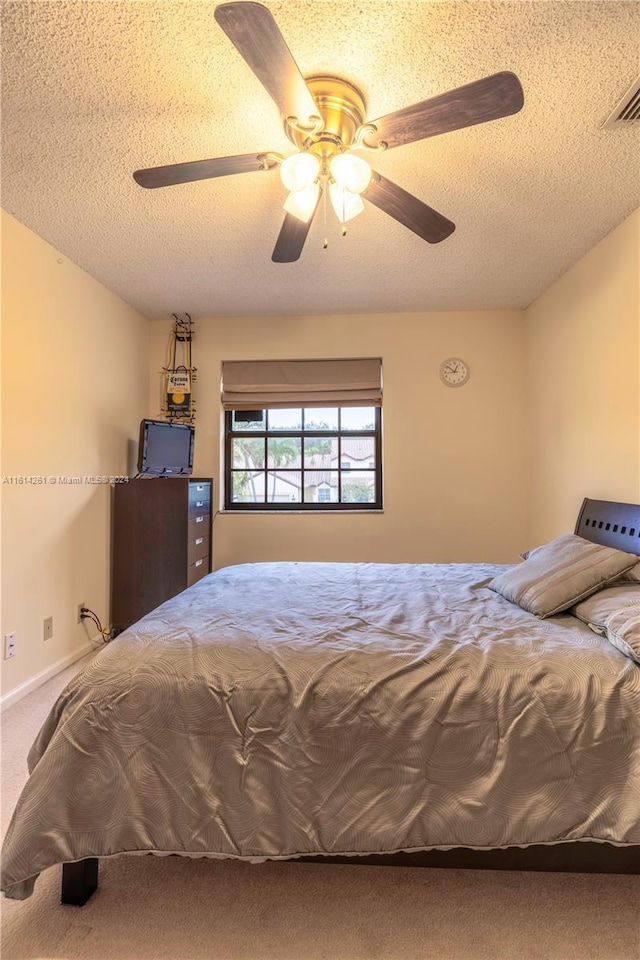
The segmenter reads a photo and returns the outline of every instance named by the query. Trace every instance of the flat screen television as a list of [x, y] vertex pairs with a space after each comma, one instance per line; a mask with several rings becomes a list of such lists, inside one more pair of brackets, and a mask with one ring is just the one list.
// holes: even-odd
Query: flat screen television
[[191, 474], [193, 469], [194, 429], [193, 425], [146, 419], [142, 419], [140, 427], [138, 462], [138, 475], [167, 477]]

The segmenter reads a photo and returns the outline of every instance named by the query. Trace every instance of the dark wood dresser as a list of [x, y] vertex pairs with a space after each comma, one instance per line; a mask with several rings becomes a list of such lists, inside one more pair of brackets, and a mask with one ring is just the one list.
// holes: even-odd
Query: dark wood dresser
[[211, 571], [211, 508], [213, 483], [211, 478], [174, 477], [137, 479], [113, 485], [112, 490], [111, 619], [114, 636], [162, 603], [196, 582]]

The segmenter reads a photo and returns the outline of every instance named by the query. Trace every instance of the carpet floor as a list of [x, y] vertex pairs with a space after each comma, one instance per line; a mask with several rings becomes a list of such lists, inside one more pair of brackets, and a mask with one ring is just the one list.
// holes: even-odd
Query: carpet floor
[[[284, 862], [255, 865], [232, 861], [147, 857], [120, 857], [100, 862], [100, 886], [85, 908], [59, 905], [60, 867], [44, 871], [29, 901], [2, 901], [2, 960], [640, 960], [640, 876], [426, 869]], [[79, 663], [6, 710], [2, 719], [2, 825], [3, 835], [26, 776], [26, 754], [52, 703]]]

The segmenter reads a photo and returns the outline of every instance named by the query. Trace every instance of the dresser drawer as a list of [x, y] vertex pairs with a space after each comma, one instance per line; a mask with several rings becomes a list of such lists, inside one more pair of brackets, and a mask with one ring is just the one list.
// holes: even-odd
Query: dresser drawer
[[189, 503], [188, 510], [188, 514], [189, 520], [193, 519], [204, 514], [210, 514], [211, 510], [211, 503], [210, 499], [203, 499], [201, 498]]
[[205, 500], [210, 501], [211, 497], [211, 483], [206, 481], [195, 482], [189, 483], [189, 502], [190, 504], [198, 500]]
[[187, 586], [190, 586], [209, 573], [209, 557], [207, 554], [206, 556], [198, 559], [188, 567]]
[[188, 542], [188, 564], [191, 565], [197, 560], [209, 556], [210, 550], [210, 542], [209, 535], [203, 531], [192, 541]]
[[209, 536], [211, 524], [209, 512], [198, 513], [198, 514], [188, 521], [188, 529], [187, 542], [192, 543], [201, 536]]

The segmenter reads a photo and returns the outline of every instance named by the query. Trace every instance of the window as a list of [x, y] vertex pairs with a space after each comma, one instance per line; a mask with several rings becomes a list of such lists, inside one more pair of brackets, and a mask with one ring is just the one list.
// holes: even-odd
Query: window
[[294, 510], [379, 509], [382, 505], [381, 434], [381, 412], [379, 406], [293, 407], [256, 410], [228, 410], [225, 414], [226, 465], [225, 476], [225, 509]]
[[381, 427], [382, 361], [378, 356], [365, 358], [298, 360], [224, 360], [222, 364], [221, 396], [225, 417], [225, 508], [229, 510], [298, 510], [374, 509], [382, 507]]

